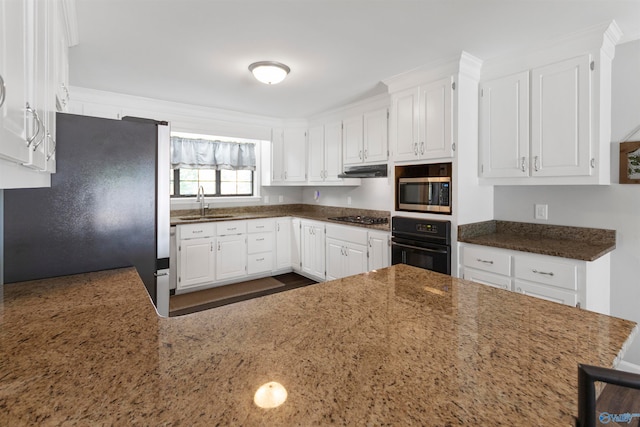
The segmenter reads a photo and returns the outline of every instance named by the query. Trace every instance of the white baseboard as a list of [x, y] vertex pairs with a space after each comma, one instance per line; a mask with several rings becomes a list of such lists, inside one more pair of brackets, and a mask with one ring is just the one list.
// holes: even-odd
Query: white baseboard
[[638, 365], [628, 362], [624, 361], [620, 361], [620, 362], [616, 369], [623, 371], [631, 372], [635, 373], [640, 374], [640, 365]]

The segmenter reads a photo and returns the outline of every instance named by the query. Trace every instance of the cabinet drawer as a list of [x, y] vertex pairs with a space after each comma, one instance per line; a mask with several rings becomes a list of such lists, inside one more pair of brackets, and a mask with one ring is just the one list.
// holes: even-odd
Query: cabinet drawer
[[476, 270], [471, 268], [464, 268], [463, 275], [463, 279], [468, 280], [485, 285], [495, 287], [500, 289], [511, 290], [511, 278], [483, 271]]
[[267, 272], [273, 270], [273, 257], [271, 252], [264, 252], [264, 253], [249, 255], [248, 260], [247, 270], [248, 274], [253, 274]]
[[275, 221], [272, 219], [266, 219], [262, 220], [251, 220], [247, 222], [247, 232], [252, 233], [259, 232], [257, 233], [265, 232], [274, 231], [275, 227]]
[[273, 250], [273, 233], [257, 233], [253, 234], [249, 234], [247, 237], [248, 241], [248, 253], [250, 254], [262, 252], [269, 252]]
[[578, 300], [577, 292], [573, 292], [544, 285], [515, 279], [514, 286], [516, 292], [546, 300], [572, 306], [577, 306]]
[[546, 284], [574, 291], [577, 290], [577, 264], [533, 257], [516, 255], [514, 265], [514, 276], [519, 279]]
[[176, 237], [179, 240], [208, 237], [214, 237], [216, 234], [216, 225], [213, 223], [199, 223], [195, 224], [177, 225], [177, 233]]
[[465, 246], [463, 254], [464, 266], [507, 276], [511, 276], [511, 256], [507, 253], [490, 249]]
[[367, 229], [359, 227], [343, 226], [330, 224], [326, 224], [326, 238], [333, 238], [344, 241], [363, 245], [367, 245], [368, 241], [368, 233]]
[[246, 233], [247, 224], [246, 221], [224, 221], [216, 223], [217, 233], [218, 236], [231, 235], [238, 234], [242, 234]]

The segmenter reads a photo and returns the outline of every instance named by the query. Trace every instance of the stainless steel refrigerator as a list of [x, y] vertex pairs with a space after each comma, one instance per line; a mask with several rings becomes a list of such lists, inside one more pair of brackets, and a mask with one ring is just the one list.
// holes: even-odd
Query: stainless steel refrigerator
[[168, 312], [169, 284], [168, 285], [170, 216], [169, 197], [169, 127], [167, 123], [153, 120], [130, 118], [114, 120], [66, 114], [57, 114], [57, 171], [52, 177], [51, 188], [4, 190], [4, 282], [9, 283], [131, 266], [136, 268], [159, 312], [164, 315]]

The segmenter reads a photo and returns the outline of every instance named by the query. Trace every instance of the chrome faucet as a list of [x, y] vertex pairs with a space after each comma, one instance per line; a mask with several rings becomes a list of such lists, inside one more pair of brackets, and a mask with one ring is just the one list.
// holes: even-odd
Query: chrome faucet
[[203, 186], [200, 186], [198, 189], [196, 202], [200, 202], [200, 216], [204, 217], [205, 215], [205, 195]]

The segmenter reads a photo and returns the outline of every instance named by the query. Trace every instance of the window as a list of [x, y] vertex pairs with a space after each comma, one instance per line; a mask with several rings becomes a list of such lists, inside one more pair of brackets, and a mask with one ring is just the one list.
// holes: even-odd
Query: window
[[254, 172], [245, 170], [237, 171], [201, 169], [178, 168], [172, 169], [171, 180], [171, 197], [193, 197], [197, 195], [198, 188], [202, 186], [206, 197], [245, 196], [254, 196], [254, 182], [253, 184]]
[[172, 167], [170, 193], [172, 198], [189, 197], [196, 197], [199, 187], [202, 187], [206, 197], [213, 197], [254, 196], [255, 158], [255, 144], [259, 141], [252, 141], [235, 138], [224, 138], [205, 135], [199, 135], [179, 133], [171, 133], [171, 159]]

